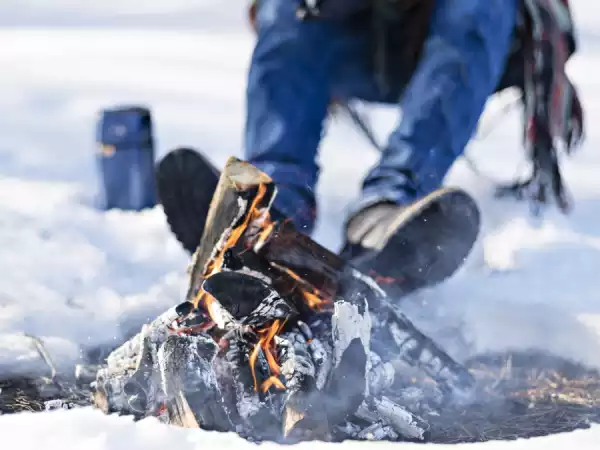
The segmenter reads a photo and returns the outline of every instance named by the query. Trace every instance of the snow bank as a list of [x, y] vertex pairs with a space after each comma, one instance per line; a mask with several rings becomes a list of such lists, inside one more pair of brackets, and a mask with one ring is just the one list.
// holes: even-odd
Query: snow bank
[[[248, 443], [236, 435], [211, 432], [201, 432], [162, 425], [152, 418], [135, 423], [128, 417], [105, 416], [98, 411], [87, 409], [72, 411], [59, 411], [41, 414], [25, 413], [0, 418], [0, 434], [7, 449], [38, 450], [42, 442], [45, 450], [79, 450], [83, 448], [93, 450], [161, 450], [168, 448], [183, 450], [196, 450], [214, 448], [227, 448], [239, 450], [256, 448], [256, 445]], [[455, 449], [484, 448], [488, 450], [558, 450], [576, 448], [580, 450], [596, 449], [600, 438], [600, 427], [595, 429], [547, 437], [509, 442], [491, 442], [484, 444], [444, 445], [426, 446], [442, 449]], [[391, 450], [397, 448], [405, 450], [416, 450], [424, 448], [423, 444], [364, 443], [348, 442], [341, 444], [330, 444], [310, 442], [294, 446], [294, 450], [326, 450], [342, 447], [346, 450], [356, 450], [368, 447], [374, 450]], [[266, 450], [281, 447], [267, 443], [260, 446]]]

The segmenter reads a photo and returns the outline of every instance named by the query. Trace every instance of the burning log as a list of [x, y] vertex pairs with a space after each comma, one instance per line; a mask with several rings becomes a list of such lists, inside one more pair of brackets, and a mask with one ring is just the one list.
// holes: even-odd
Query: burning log
[[154, 411], [156, 395], [153, 367], [159, 347], [168, 335], [171, 325], [189, 314], [192, 309], [190, 304], [186, 302], [178, 306], [171, 308], [148, 325], [144, 326], [138, 334], [113, 351], [107, 358], [107, 365], [98, 371], [95, 384], [94, 401], [97, 406], [106, 413], [115, 412], [131, 414], [137, 417], [142, 417]]
[[[327, 353], [321, 353], [317, 359], [322, 365], [326, 357], [328, 359], [326, 381], [317, 389], [315, 364], [310, 357], [312, 353], [304, 336], [313, 334], [310, 329], [294, 334], [294, 356], [293, 372], [296, 379], [290, 376], [294, 390], [288, 397], [284, 414], [284, 436], [289, 436], [292, 432], [303, 434], [301, 429], [312, 429], [318, 424], [337, 425], [353, 415], [368, 394], [367, 382], [369, 365], [371, 323], [366, 298], [358, 292], [348, 292], [348, 295], [341, 295], [335, 299], [333, 312], [329, 320], [331, 332], [327, 334], [327, 340], [331, 350]], [[323, 347], [312, 347], [319, 352]], [[302, 326], [298, 328], [310, 328]]]
[[226, 256], [231, 255], [229, 251], [241, 244], [240, 240], [252, 220], [259, 220], [267, 214], [275, 193], [275, 187], [271, 180], [268, 176], [251, 165], [231, 157], [227, 163], [216, 189], [206, 221], [203, 235], [200, 244], [193, 257], [190, 279], [190, 283], [186, 299], [196, 306], [204, 299], [201, 287], [202, 282], [211, 275], [223, 270], [226, 260]]
[[318, 244], [309, 237], [297, 231], [290, 222], [284, 221], [270, 224], [269, 233], [264, 233], [257, 239], [249, 242], [253, 245], [254, 252], [270, 264], [270, 266], [279, 271], [286, 280], [280, 280], [281, 283], [294, 281], [303, 291], [303, 295], [309, 306], [318, 307], [334, 298], [339, 289], [340, 279], [346, 266], [344, 261], [338, 256]]
[[167, 407], [170, 422], [185, 427], [221, 431], [231, 431], [235, 429], [218, 383], [217, 376], [213, 367], [213, 362], [218, 350], [217, 344], [207, 336], [188, 336], [170, 335], [161, 346], [157, 355], [161, 381], [164, 398], [163, 402]]
[[[357, 418], [380, 426], [377, 430], [378, 440], [385, 439], [393, 439], [401, 436], [409, 440], [422, 441], [428, 437], [429, 433], [429, 424], [422, 419], [389, 399], [383, 396], [374, 398], [368, 402], [362, 403], [356, 413]], [[361, 434], [375, 433], [371, 426], [361, 431]]]
[[[251, 439], [296, 439], [300, 436], [314, 438], [317, 423], [320, 438], [330, 439], [343, 423], [366, 436], [373, 437], [372, 423], [365, 423], [367, 416], [360, 415], [361, 405], [368, 403], [371, 417], [377, 417], [377, 436], [416, 438], [425, 436], [418, 419], [398, 406], [392, 408], [383, 397], [371, 397], [367, 381], [371, 366], [370, 335], [370, 317], [366, 299], [358, 290], [336, 299], [332, 315], [318, 313], [305, 318], [265, 282], [244, 273], [220, 272], [205, 280], [200, 289], [212, 298], [210, 318], [189, 306], [173, 308], [142, 329], [141, 333], [114, 351], [107, 360], [108, 365], [99, 371], [96, 382], [96, 404], [104, 403], [104, 411], [134, 414], [137, 418], [153, 415], [167, 422], [189, 427], [226, 431], [235, 429]], [[235, 292], [238, 296], [237, 304], [232, 301]], [[208, 327], [206, 321], [215, 322]]]

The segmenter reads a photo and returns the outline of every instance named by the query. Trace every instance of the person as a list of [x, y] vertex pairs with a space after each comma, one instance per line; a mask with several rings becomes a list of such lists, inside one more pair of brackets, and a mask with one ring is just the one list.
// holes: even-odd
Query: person
[[583, 114], [577, 95], [564, 70], [568, 58], [575, 50], [574, 32], [567, 0], [325, 0], [309, 4], [300, 0], [257, 0], [250, 11], [256, 38], [247, 80], [247, 112], [245, 130], [245, 158], [273, 178], [279, 189], [274, 206], [308, 234], [313, 230], [317, 208], [315, 190], [320, 170], [316, 161], [325, 121], [333, 101], [344, 104], [356, 100], [397, 105], [402, 114], [383, 149], [379, 162], [365, 175], [359, 198], [352, 204], [346, 224], [346, 244], [367, 247], [378, 241], [402, 209], [439, 188], [444, 178], [474, 134], [489, 96], [511, 85], [522, 88], [525, 113], [526, 144], [533, 163], [532, 178], [504, 189], [519, 197], [526, 195], [543, 204], [554, 196], [563, 210], [568, 206], [556, 156], [555, 141], [562, 141], [568, 151], [578, 146], [583, 130]]

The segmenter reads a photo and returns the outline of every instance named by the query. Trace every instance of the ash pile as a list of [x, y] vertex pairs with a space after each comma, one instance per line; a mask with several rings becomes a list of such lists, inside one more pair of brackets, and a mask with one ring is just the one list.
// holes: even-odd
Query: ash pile
[[[375, 351], [377, 344], [390, 345], [382, 339], [403, 340], [396, 348], [406, 364], [422, 366], [423, 370], [450, 391], [466, 389], [471, 379], [467, 371], [451, 366], [451, 360], [399, 316], [386, 323], [378, 323], [368, 309], [363, 281], [359, 280], [350, 301], [341, 296], [333, 302], [332, 311], [306, 311], [258, 278], [243, 273], [223, 271], [213, 275], [202, 283], [203, 296], [210, 301], [209, 311], [191, 308], [187, 302], [165, 313], [143, 329], [141, 333], [113, 352], [95, 377], [95, 404], [105, 411], [132, 414], [138, 417], [156, 416], [168, 423], [219, 431], [234, 431], [251, 440], [295, 441], [301, 439], [341, 440], [350, 438], [357, 439], [426, 440], [429, 433], [427, 422], [385, 394], [395, 382], [396, 362]], [[439, 390], [440, 402], [445, 393]], [[407, 397], [415, 397], [407, 390]]]
[[[502, 426], [497, 436], [484, 433], [494, 421], [493, 412], [501, 409], [514, 419], [515, 413], [505, 407], [512, 385], [501, 391], [499, 378], [491, 377], [493, 363], [477, 360], [468, 366], [459, 364], [430, 338], [418, 330], [373, 279], [344, 264], [340, 259], [285, 222], [271, 216], [270, 206], [277, 191], [268, 177], [249, 164], [231, 158], [222, 173], [205, 225], [205, 232], [189, 268], [189, 289], [183, 302], [163, 313], [127, 342], [115, 349], [101, 366], [79, 366], [77, 381], [90, 387], [93, 404], [105, 412], [132, 415], [138, 418], [153, 416], [166, 423], [187, 427], [236, 433], [254, 442], [268, 440], [288, 443], [306, 440], [371, 440], [455, 442], [503, 438]], [[464, 426], [465, 421], [479, 424], [477, 429], [469, 432]], [[493, 410], [490, 402], [503, 405]]]

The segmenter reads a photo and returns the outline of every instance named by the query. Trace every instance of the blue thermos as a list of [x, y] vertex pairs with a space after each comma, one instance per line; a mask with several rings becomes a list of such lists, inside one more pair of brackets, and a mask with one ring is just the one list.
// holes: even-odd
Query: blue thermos
[[118, 209], [139, 211], [145, 208], [150, 208], [156, 205], [156, 196], [154, 166], [154, 147], [151, 115], [148, 109], [141, 107], [123, 107], [102, 110], [97, 127], [97, 141], [100, 148], [98, 157], [103, 198], [102, 205], [105, 209]]

